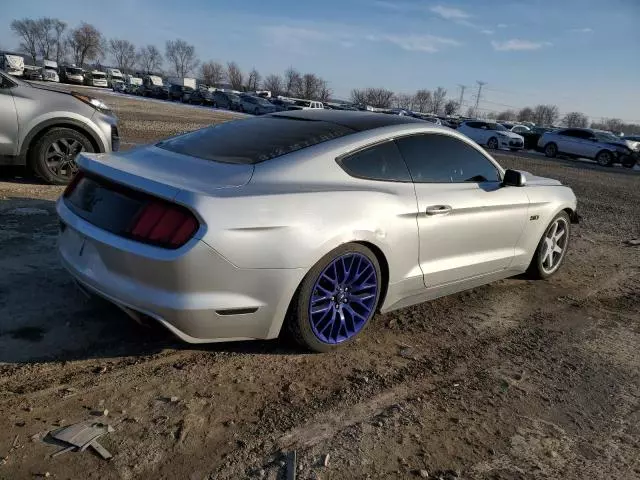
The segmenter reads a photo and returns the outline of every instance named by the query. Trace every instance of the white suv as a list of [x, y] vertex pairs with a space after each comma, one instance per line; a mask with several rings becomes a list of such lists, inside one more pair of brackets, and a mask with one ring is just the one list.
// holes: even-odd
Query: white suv
[[462, 122], [457, 130], [479, 144], [484, 145], [491, 149], [507, 148], [513, 151], [519, 150], [524, 148], [524, 138], [520, 135], [510, 131], [501, 124], [476, 120]]
[[543, 151], [547, 157], [554, 157], [558, 154], [576, 158], [586, 158], [595, 160], [600, 166], [610, 166], [616, 163], [621, 163], [624, 167], [632, 168], [636, 163], [640, 155], [640, 142], [633, 142], [616, 136], [608, 132], [593, 129], [575, 128], [569, 128], [543, 133], [538, 142], [538, 149]]

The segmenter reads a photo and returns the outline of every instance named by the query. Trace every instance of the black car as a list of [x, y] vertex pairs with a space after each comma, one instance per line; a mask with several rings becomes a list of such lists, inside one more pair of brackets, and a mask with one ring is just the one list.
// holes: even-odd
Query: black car
[[168, 99], [172, 101], [183, 101], [184, 95], [189, 95], [193, 93], [193, 88], [186, 86], [177, 85], [171, 84], [168, 90]]
[[144, 76], [143, 79], [143, 85], [138, 88], [138, 94], [146, 97], [150, 97], [162, 99], [166, 99], [169, 98], [169, 88], [167, 85], [158, 83], [162, 80], [158, 77], [152, 76]]
[[214, 99], [213, 93], [206, 89], [200, 89], [200, 88], [184, 94], [183, 101], [192, 104], [203, 105], [216, 106], [216, 103]]
[[517, 133], [524, 138], [524, 150], [538, 150], [538, 141], [543, 134], [554, 129], [550, 128], [536, 126], [527, 131]]
[[235, 94], [222, 91], [216, 91], [212, 93], [212, 98], [215, 106], [219, 108], [224, 108], [229, 110], [240, 111], [241, 105], [239, 96]]
[[289, 109], [289, 108], [293, 103], [294, 102], [286, 101], [276, 98], [269, 98], [268, 101], [273, 104], [276, 108], [277, 112], [290, 110]]

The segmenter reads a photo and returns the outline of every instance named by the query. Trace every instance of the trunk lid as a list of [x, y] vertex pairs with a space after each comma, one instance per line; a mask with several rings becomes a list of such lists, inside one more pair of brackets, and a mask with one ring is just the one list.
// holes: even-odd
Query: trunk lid
[[245, 164], [229, 164], [195, 158], [152, 146], [146, 146], [129, 150], [102, 154], [91, 154], [83, 153], [77, 156], [76, 161], [80, 168], [117, 183], [125, 184], [142, 191], [168, 199], [173, 199], [181, 191], [205, 194], [212, 194], [221, 189], [239, 187], [248, 183], [253, 174], [253, 165]]

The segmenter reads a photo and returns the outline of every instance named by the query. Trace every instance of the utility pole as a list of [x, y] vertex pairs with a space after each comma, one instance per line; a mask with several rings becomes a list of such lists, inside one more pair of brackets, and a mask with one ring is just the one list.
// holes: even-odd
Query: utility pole
[[462, 111], [462, 107], [464, 98], [464, 93], [467, 86], [461, 84], [457, 85], [459, 86], [461, 90], [460, 94], [460, 98], [458, 103], [460, 111]]
[[478, 85], [478, 89], [476, 97], [476, 101], [474, 109], [475, 116], [477, 117], [478, 115], [478, 111], [479, 103], [481, 98], [481, 94], [483, 86], [487, 84], [487, 82], [479, 81], [475, 81]]

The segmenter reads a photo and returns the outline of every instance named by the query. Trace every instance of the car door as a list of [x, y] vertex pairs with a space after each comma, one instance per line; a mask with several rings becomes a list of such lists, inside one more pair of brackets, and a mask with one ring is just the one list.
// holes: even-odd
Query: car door
[[598, 139], [591, 131], [587, 130], [579, 131], [580, 152], [580, 156], [586, 158], [594, 159], [602, 148], [602, 146]]
[[11, 88], [15, 85], [9, 80], [0, 74], [0, 112], [3, 112], [0, 116], [0, 156], [13, 156], [17, 154], [18, 136], [19, 132], [17, 112]]
[[516, 253], [516, 246], [525, 226], [529, 202], [524, 188], [504, 187], [501, 183], [501, 172], [488, 156], [467, 142], [451, 135], [431, 133], [405, 137], [395, 140], [408, 167], [414, 183], [418, 205], [419, 261], [427, 288], [459, 282], [508, 269]]
[[557, 132], [557, 140], [558, 148], [559, 152], [565, 153], [571, 155], [580, 155], [581, 150], [583, 147], [580, 142], [579, 131], [572, 129], [568, 129]]

